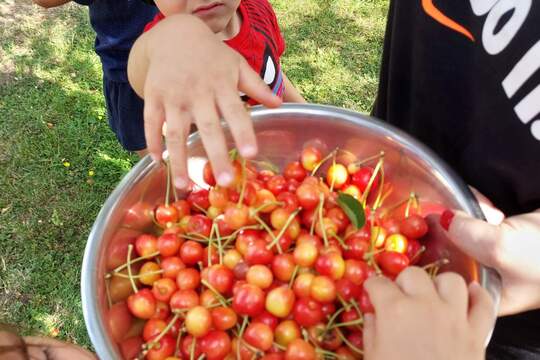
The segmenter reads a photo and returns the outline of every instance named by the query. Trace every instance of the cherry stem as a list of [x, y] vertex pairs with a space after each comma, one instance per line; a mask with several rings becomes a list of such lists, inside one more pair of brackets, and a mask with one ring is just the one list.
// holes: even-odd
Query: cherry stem
[[316, 208], [316, 214], [314, 214], [312, 220], [310, 230], [310, 235], [314, 235], [315, 227], [318, 216], [319, 208], [322, 208], [324, 199], [324, 197], [322, 198], [323, 200], [321, 201], [321, 197], [319, 197], [319, 201]]
[[133, 278], [131, 267], [131, 256], [133, 248], [133, 246], [134, 245], [130, 244], [128, 246], [127, 263], [128, 277], [130, 281], [132, 287], [135, 293], [139, 292], [138, 291], [138, 289]]
[[267, 161], [255, 160], [251, 160], [251, 162], [257, 165], [258, 165], [264, 169], [269, 170], [275, 173], [278, 173], [279, 171], [279, 167], [272, 163], [273, 162]]
[[244, 315], [243, 320], [238, 336], [237, 353], [237, 359], [241, 359], [240, 354], [240, 348], [243, 342], [242, 340], [243, 334], [248, 323], [248, 317]]
[[371, 251], [364, 254], [364, 260], [367, 260], [371, 258], [376, 255], [385, 251], [385, 249], [379, 249], [377, 250]]
[[196, 338], [194, 337], [192, 337], [192, 341], [190, 349], [190, 360], [195, 360], [195, 354]]
[[206, 355], [205, 354], [201, 354], [197, 360], [201, 360], [205, 359]]
[[238, 156], [238, 150], [235, 148], [234, 148], [229, 151], [229, 157], [231, 161], [237, 160], [236, 159]]
[[207, 210], [204, 209], [198, 205], [194, 203], [191, 205], [201, 212], [207, 216], [208, 215]]
[[201, 280], [201, 283], [209, 289], [215, 295], [222, 306], [227, 307], [227, 302], [225, 298], [211, 285], [205, 280]]
[[363, 351], [360, 349], [359, 349], [346, 339], [346, 338], [340, 330], [336, 328], [336, 331], [338, 335], [341, 339], [352, 351], [357, 353], [361, 355], [363, 355]]
[[320, 195], [320, 205], [318, 211], [319, 225], [320, 223], [322, 233], [325, 247], [329, 246], [328, 238], [327, 237], [326, 230], [323, 219], [323, 213], [324, 199], [324, 195], [322, 192]]
[[428, 264], [422, 267], [426, 271], [432, 268], [440, 267], [449, 263], [450, 263], [449, 259], [445, 258], [443, 258]]
[[363, 319], [363, 314], [360, 309], [355, 299], [351, 299], [351, 303], [353, 307], [356, 311], [359, 316], [359, 317]]
[[376, 210], [382, 207], [382, 205], [386, 200], [392, 193], [393, 191], [393, 189], [390, 185], [390, 187], [382, 196], [380, 201], [378, 205], [374, 210]]
[[165, 206], [168, 207], [169, 207], [170, 188], [171, 186], [171, 176], [170, 164], [170, 160], [166, 162], [166, 172], [167, 180], [166, 185], [167, 183], [165, 202]]
[[[332, 160], [332, 167], [335, 167], [336, 163], [336, 156], [338, 148], [334, 152]], [[332, 176], [332, 180], [330, 186], [330, 192], [334, 192], [333, 191], [335, 184], [335, 176]]]
[[328, 322], [324, 330], [323, 335], [327, 333], [329, 329], [332, 325], [337, 317], [338, 316], [344, 311], [345, 311], [345, 308], [341, 308], [338, 310], [330, 317]]
[[345, 310], [348, 311], [350, 310], [350, 306], [343, 298], [340, 294], [337, 294], [337, 297], [340, 302]]
[[351, 326], [362, 325], [363, 323], [363, 319], [357, 319], [357, 320], [346, 322], [334, 324], [330, 329], [334, 329], [335, 328]]
[[184, 328], [183, 328], [179, 330], [178, 335], [176, 341], [175, 350], [174, 355], [177, 356], [179, 355], [180, 348], [180, 344], [181, 340], [184, 330]]
[[[144, 276], [149, 276], [154, 275], [161, 274], [165, 271], [163, 270], [155, 270], [157, 271], [153, 271], [142, 274], [134, 275], [131, 276], [131, 278], [136, 279], [138, 279]], [[108, 274], [106, 275], [106, 279], [107, 279], [113, 276], [124, 278], [130, 278], [130, 276], [122, 273], [111, 273], [113, 274]]]
[[[157, 252], [155, 252], [148, 255], [139, 257], [132, 260], [131, 259], [131, 264], [144, 260], [158, 256], [160, 254], [159, 251]], [[121, 271], [126, 268], [128, 264], [126, 263], [116, 268], [111, 272], [113, 273], [117, 273]]]
[[414, 202], [416, 202], [416, 194], [413, 192], [411, 192], [407, 201], [407, 205], [405, 211], [405, 218], [407, 218], [409, 217], [411, 204]]
[[175, 322], [179, 319], [180, 315], [177, 312], [171, 320], [159, 335], [149, 343], [147, 344], [146, 349], [149, 350], [153, 348], [171, 329]]
[[280, 350], [285, 351], [286, 349], [286, 347], [279, 344], [275, 342], [273, 342], [273, 346]]
[[275, 240], [278, 239], [277, 242], [278, 250], [281, 254], [281, 247], [279, 243], [279, 238], [275, 236], [273, 232], [268, 226], [259, 216], [255, 215], [254, 218], [263, 228], [270, 236], [272, 240], [271, 244], [267, 246], [269, 246], [277, 241]]
[[299, 270], [299, 266], [297, 264], [295, 267], [292, 275], [288, 285], [288, 287], [290, 290], [292, 286]]
[[222, 264], [223, 264], [223, 253], [222, 238], [221, 238], [218, 225], [217, 225], [214, 221], [213, 226], [215, 230], [218, 246], [219, 263]]
[[373, 210], [375, 210], [381, 206], [382, 206], [382, 200], [381, 200], [383, 193], [385, 181], [385, 178], [384, 167], [381, 167], [380, 170], [380, 183], [379, 183], [377, 196], [373, 206]]
[[243, 157], [241, 161], [242, 171], [242, 179], [241, 190], [237, 206], [240, 207], [243, 202], [245, 194], [246, 184], [246, 161]]
[[314, 176], [315, 174], [323, 164], [331, 158], [333, 157], [336, 152], [336, 150], [334, 150], [330, 153], [318, 163], [317, 164], [314, 168], [311, 173], [311, 176]]
[[207, 259], [208, 261], [208, 265], [209, 267], [212, 266], [212, 251], [213, 241], [214, 228], [215, 230], [214, 223], [211, 228], [211, 230], [208, 242], [208, 247], [207, 245], [208, 251]]
[[153, 224], [158, 227], [158, 228], [162, 230], [163, 228], [164, 230], [164, 226], [156, 221], [155, 216], [155, 212], [153, 211], [151, 212], [152, 216], [151, 216]]
[[383, 151], [382, 150], [379, 154], [371, 156], [356, 162], [351, 163], [356, 166], [360, 166], [364, 164], [373, 160], [378, 159], [385, 156], [385, 152]]
[[223, 245], [223, 248], [227, 248], [230, 242], [234, 240], [239, 233], [245, 230], [252, 230], [250, 229], [256, 230], [260, 230], [262, 227], [259, 225], [249, 225], [251, 226], [246, 226], [239, 229], [234, 232], [230, 235], [225, 237], [223, 237], [223, 239], [227, 239]]
[[421, 247], [410, 260], [410, 263], [414, 263], [422, 253], [426, 251], [426, 248], [423, 244]]
[[[273, 241], [267, 247], [267, 249], [270, 249], [277, 244], [278, 246], [279, 244], [279, 240], [285, 233], [290, 225], [297, 215], [302, 209], [301, 207], [297, 208], [293, 213], [291, 213], [282, 229], [280, 231]], [[278, 247], [278, 252], [282, 255], [282, 251], [279, 245]]]
[[384, 154], [382, 154], [381, 157], [377, 163], [377, 164], [374, 171], [362, 196], [362, 204], [365, 209], [366, 206], [368, 197], [374, 183], [384, 162]]
[[109, 310], [112, 306], [112, 299], [110, 293], [110, 282], [108, 278], [106, 276], [105, 285], [105, 291], [107, 299], [108, 308]]
[[316, 352], [321, 354], [325, 356], [326, 359], [326, 357], [330, 357], [333, 359], [340, 359], [340, 357], [334, 353], [320, 348], [321, 347], [316, 347], [315, 350]]
[[206, 244], [210, 241], [209, 240], [208, 238], [196, 233], [189, 233], [187, 234], [183, 234], [179, 236], [185, 239], [203, 243]]
[[349, 248], [346, 244], [343, 238], [341, 237], [336, 233], [332, 231], [330, 234], [333, 237], [338, 240], [338, 241], [344, 250], [348, 250]]
[[284, 204], [283, 202], [279, 202], [275, 201], [276, 202], [268, 202], [263, 204], [256, 208], [252, 210], [251, 211], [251, 215], [253, 216], [255, 215], [263, 209], [269, 206], [283, 206]]

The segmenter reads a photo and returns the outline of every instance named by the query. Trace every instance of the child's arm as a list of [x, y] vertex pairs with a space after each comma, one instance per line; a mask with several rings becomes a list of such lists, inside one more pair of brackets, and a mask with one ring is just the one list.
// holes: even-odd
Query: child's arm
[[284, 81], [284, 89], [283, 100], [284, 102], [295, 103], [306, 103], [306, 101], [300, 93], [295, 87], [285, 74], [286, 73], [283, 73]]
[[220, 116], [228, 122], [237, 147], [243, 157], [253, 157], [258, 150], [251, 120], [239, 96], [239, 90], [268, 107], [280, 106], [281, 101], [249, 66], [245, 59], [226, 45], [215, 36], [204, 22], [192, 15], [175, 15], [166, 18], [149, 31], [140, 36], [131, 50], [128, 65], [128, 77], [133, 88], [145, 101], [144, 117], [145, 121], [145, 133], [148, 149], [153, 158], [157, 160], [161, 159], [163, 122], [167, 121], [166, 141], [175, 185], [180, 188], [186, 188], [188, 184], [186, 153], [186, 142], [191, 123], [196, 123], [218, 184], [224, 186], [230, 185], [234, 178], [223, 131], [220, 125]]
[[33, 0], [34, 3], [44, 8], [51, 8], [60, 6], [65, 4], [69, 2], [71, 2], [71, 0]]

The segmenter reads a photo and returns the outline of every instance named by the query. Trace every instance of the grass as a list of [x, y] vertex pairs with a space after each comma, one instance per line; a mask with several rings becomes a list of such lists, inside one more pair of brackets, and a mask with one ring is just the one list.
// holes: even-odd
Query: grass
[[[89, 230], [103, 202], [121, 178], [137, 159], [121, 149], [107, 124], [102, 93], [100, 62], [93, 52], [94, 37], [84, 8], [72, 5], [46, 13], [30, 5], [29, 0], [1, 0], [0, 7], [0, 139], [0, 322], [16, 324], [24, 334], [35, 333], [56, 337], [90, 347], [82, 316], [79, 284], [82, 255]], [[283, 65], [288, 75], [309, 101], [336, 105], [365, 112], [369, 111], [375, 95], [387, 0], [294, 0], [273, 0], [288, 46]]]

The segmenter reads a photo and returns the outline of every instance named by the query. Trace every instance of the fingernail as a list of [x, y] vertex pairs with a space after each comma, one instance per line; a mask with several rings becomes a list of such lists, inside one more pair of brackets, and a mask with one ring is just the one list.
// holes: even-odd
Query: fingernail
[[226, 172], [223, 172], [216, 178], [218, 185], [226, 187], [227, 186], [232, 182], [233, 178], [233, 177], [230, 173]]
[[189, 184], [188, 180], [183, 177], [176, 177], [174, 181], [175, 187], [179, 188], [180, 189], [186, 189], [189, 185]]
[[256, 155], [257, 153], [257, 147], [253, 145], [245, 145], [240, 149], [242, 157], [249, 158], [250, 158]]
[[455, 215], [453, 211], [447, 209], [441, 214], [440, 221], [440, 225], [447, 231], [448, 231], [451, 223]]

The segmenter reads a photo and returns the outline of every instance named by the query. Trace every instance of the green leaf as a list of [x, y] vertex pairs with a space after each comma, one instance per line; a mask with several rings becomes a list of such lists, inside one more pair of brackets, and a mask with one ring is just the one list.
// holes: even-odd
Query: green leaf
[[355, 228], [358, 229], [362, 228], [365, 224], [365, 214], [364, 209], [359, 201], [352, 196], [348, 194], [344, 193], [339, 193], [338, 198], [338, 204], [348, 217]]

